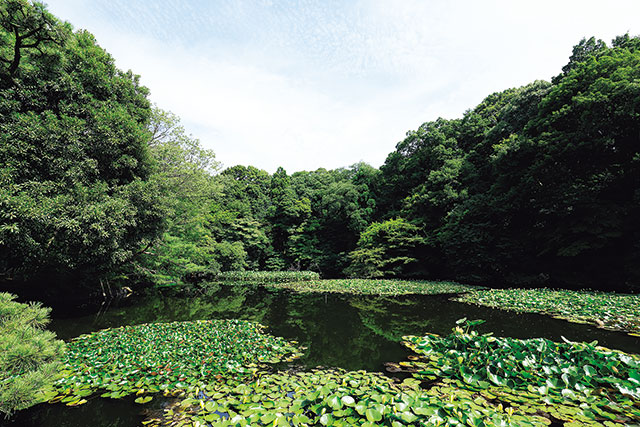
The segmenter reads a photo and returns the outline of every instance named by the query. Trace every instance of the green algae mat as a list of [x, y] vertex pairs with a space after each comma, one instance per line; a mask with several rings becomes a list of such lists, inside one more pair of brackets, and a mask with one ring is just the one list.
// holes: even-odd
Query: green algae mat
[[609, 330], [624, 331], [635, 336], [640, 336], [640, 295], [584, 291], [556, 290], [543, 289], [501, 289], [477, 290], [455, 297], [455, 301], [520, 312], [530, 312], [551, 315], [558, 318], [572, 322], [592, 324]]
[[305, 293], [310, 292], [323, 292], [353, 294], [368, 295], [392, 295], [415, 294], [433, 295], [442, 294], [457, 294], [476, 290], [481, 288], [468, 285], [464, 285], [454, 282], [438, 282], [415, 280], [369, 279], [331, 279], [327, 280], [312, 280], [282, 283], [266, 283], [266, 286], [281, 289], [288, 289], [297, 292]]
[[42, 400], [61, 401], [71, 406], [86, 403], [85, 397], [101, 390], [103, 397], [119, 398], [134, 393], [138, 394], [140, 404], [152, 399], [147, 393], [179, 390], [200, 382], [214, 381], [226, 375], [241, 376], [253, 374], [262, 363], [274, 363], [295, 358], [301, 355], [295, 343], [263, 333], [264, 326], [252, 322], [237, 320], [205, 320], [200, 321], [143, 324], [103, 330], [78, 337], [69, 342], [59, 379], [55, 383], [53, 389], [46, 392]]

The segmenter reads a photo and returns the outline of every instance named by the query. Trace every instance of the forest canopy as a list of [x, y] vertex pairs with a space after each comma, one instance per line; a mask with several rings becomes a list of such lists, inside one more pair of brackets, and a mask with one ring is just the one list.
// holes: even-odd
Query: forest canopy
[[58, 275], [101, 276], [131, 260], [144, 242], [155, 237], [161, 228], [163, 216], [158, 203], [158, 192], [149, 178], [152, 170], [147, 126], [151, 113], [147, 89], [140, 85], [138, 76], [117, 69], [111, 56], [97, 45], [95, 38], [86, 31], [73, 32], [69, 24], [61, 22], [48, 13], [42, 4], [20, 0], [2, 2], [0, 9], [1, 44], [0, 51], [0, 205], [0, 277], [5, 280], [50, 280]]
[[226, 270], [313, 270], [325, 277], [410, 277], [447, 279], [489, 285], [588, 287], [603, 289], [639, 289], [640, 277], [640, 38], [622, 35], [608, 44], [594, 38], [584, 39], [574, 47], [567, 64], [551, 82], [541, 81], [490, 95], [460, 118], [432, 120], [407, 133], [379, 169], [363, 163], [339, 169], [289, 173], [282, 167], [272, 174], [254, 167], [238, 165], [221, 170], [214, 154], [184, 130], [176, 116], [149, 103], [149, 92], [134, 73], [119, 70], [89, 32], [76, 31], [50, 14], [42, 4], [25, 0], [7, 0], [0, 5], [0, 281], [4, 285], [57, 288], [58, 283], [84, 282], [95, 288], [103, 281], [168, 285], [198, 283]]

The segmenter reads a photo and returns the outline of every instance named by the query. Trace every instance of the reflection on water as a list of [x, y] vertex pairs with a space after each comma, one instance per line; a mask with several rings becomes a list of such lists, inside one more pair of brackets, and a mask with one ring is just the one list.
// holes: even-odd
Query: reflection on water
[[[95, 330], [130, 324], [184, 320], [234, 318], [256, 321], [267, 326], [272, 334], [296, 340], [308, 349], [305, 357], [295, 363], [307, 367], [339, 367], [352, 370], [363, 369], [382, 372], [384, 362], [403, 360], [408, 354], [399, 343], [403, 335], [414, 335], [429, 332], [447, 335], [458, 318], [483, 319], [488, 321], [478, 329], [482, 332], [493, 332], [497, 335], [521, 338], [542, 337], [560, 341], [562, 336], [575, 341], [589, 341], [598, 340], [601, 345], [629, 352], [640, 353], [640, 339], [584, 325], [574, 324], [540, 315], [515, 313], [452, 302], [442, 296], [409, 296], [393, 297], [309, 294], [297, 294], [286, 291], [275, 291], [249, 286], [231, 286], [220, 288], [206, 296], [179, 297], [158, 295], [130, 298], [105, 308], [86, 309], [80, 314], [77, 309], [54, 308], [51, 328], [64, 340]], [[68, 408], [62, 405], [42, 405], [20, 413], [9, 421], [0, 421], [0, 425], [23, 426], [139, 426], [144, 417], [140, 409], [149, 409], [128, 401], [94, 398], [87, 404], [77, 408]], [[162, 405], [161, 399], [154, 399], [155, 405]]]

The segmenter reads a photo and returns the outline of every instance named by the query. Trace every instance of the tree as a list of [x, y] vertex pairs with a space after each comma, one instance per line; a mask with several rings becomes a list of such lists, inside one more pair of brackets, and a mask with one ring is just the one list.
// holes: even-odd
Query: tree
[[487, 131], [478, 146], [465, 157], [463, 183], [468, 187], [468, 197], [454, 207], [438, 234], [454, 275], [473, 281], [490, 281], [521, 285], [550, 284], [581, 288], [587, 286], [609, 289], [629, 289], [637, 279], [637, 250], [638, 228], [632, 218], [638, 214], [637, 190], [640, 186], [637, 158], [639, 145], [638, 108], [639, 93], [636, 83], [640, 58], [638, 44], [622, 38], [611, 48], [591, 39], [576, 46], [569, 65], [553, 84], [533, 84], [511, 93], [507, 104], [499, 109], [495, 126]]
[[[539, 285], [631, 289], [640, 282], [638, 242], [640, 229], [632, 218], [639, 216], [640, 148], [638, 71], [640, 63], [640, 39], [626, 35], [615, 38], [610, 48], [596, 38], [584, 39], [574, 48], [568, 64], [552, 83], [537, 81], [529, 85], [492, 94], [458, 120], [438, 120], [424, 124], [399, 144], [381, 168], [378, 204], [379, 220], [400, 215], [425, 231], [428, 251], [410, 253], [431, 271], [440, 271], [456, 279], [474, 282], [517, 285]], [[380, 271], [375, 267], [383, 259], [380, 245], [364, 249], [360, 245], [352, 254], [352, 266], [359, 264], [365, 271]]]
[[41, 55], [46, 55], [45, 49], [54, 44], [60, 44], [66, 37], [70, 27], [66, 25], [61, 25], [56, 18], [47, 11], [44, 4], [37, 2], [30, 2], [26, 0], [6, 0], [0, 6], [0, 27], [5, 31], [1, 38], [0, 53], [0, 61], [6, 65], [2, 70], [3, 85], [9, 85], [19, 69], [20, 63], [25, 50], [36, 51]]
[[[151, 112], [147, 97], [148, 90], [141, 86], [137, 76], [118, 70], [109, 55], [97, 45], [92, 35], [84, 31], [71, 34], [69, 25], [57, 21], [38, 3], [11, 1], [1, 5], [5, 21], [0, 31], [3, 58], [7, 59], [7, 42], [22, 43], [19, 66], [15, 72], [8, 69], [12, 81], [0, 89], [0, 204], [0, 277], [15, 284], [24, 283], [46, 287], [57, 282], [77, 284], [78, 280], [97, 281], [134, 257], [142, 243], [156, 236], [162, 225], [156, 185], [148, 180], [151, 170], [146, 126]], [[47, 40], [47, 34], [56, 39], [54, 43]]]
[[0, 293], [0, 335], [2, 339], [0, 343], [0, 412], [8, 416], [15, 411], [27, 408], [44, 400], [41, 394], [45, 387], [51, 385], [57, 376], [57, 369], [64, 350], [64, 342], [55, 339], [55, 334], [43, 329], [49, 321], [50, 309], [42, 307], [39, 303], [23, 304], [14, 301], [15, 296], [7, 293]]
[[424, 244], [424, 239], [421, 235], [419, 228], [402, 218], [397, 218], [381, 222], [374, 222], [366, 230], [361, 233], [356, 250], [352, 251], [349, 255], [351, 263], [345, 272], [352, 277], [367, 277], [371, 278], [382, 277], [406, 277], [419, 273], [420, 267], [415, 265], [418, 260], [417, 256], [420, 252], [420, 246]]
[[[196, 138], [187, 134], [178, 117], [171, 113], [154, 106], [148, 128], [150, 132], [149, 146], [153, 162], [152, 174], [149, 179], [159, 188], [162, 195], [161, 200], [166, 228], [163, 234], [156, 239], [147, 241], [139, 258], [132, 264], [133, 269], [128, 271], [127, 278], [133, 272], [137, 278], [159, 285], [179, 284], [200, 279], [204, 276], [213, 274], [228, 265], [240, 268], [246, 255], [241, 245], [217, 242], [210, 229], [209, 218], [211, 209], [215, 206], [214, 201], [222, 193], [222, 186], [211, 176], [218, 168], [213, 151], [204, 149]], [[232, 261], [234, 256], [240, 257], [241, 261]]]
[[266, 214], [270, 204], [270, 193], [271, 177], [268, 172], [256, 168], [252, 166], [247, 167], [239, 165], [225, 169], [215, 178], [223, 187], [223, 193], [221, 198], [221, 202], [226, 208], [235, 212], [241, 217], [254, 219], [260, 222], [264, 222]]
[[607, 49], [606, 43], [603, 41], [594, 37], [590, 37], [589, 39], [583, 38], [578, 44], [573, 47], [572, 55], [570, 56], [569, 61], [562, 69], [564, 76], [574, 69], [581, 63], [591, 58], [595, 57]]
[[309, 216], [311, 212], [310, 201], [308, 198], [298, 199], [296, 194], [291, 184], [291, 179], [283, 168], [279, 167], [275, 173], [271, 176], [270, 193], [271, 203], [267, 211], [267, 219], [269, 223], [269, 235], [277, 258], [281, 258], [281, 261], [274, 260], [273, 266], [280, 266], [280, 268], [287, 266], [292, 266], [292, 260], [288, 250], [289, 240], [294, 230], [302, 224]]
[[294, 263], [305, 269], [319, 270], [326, 277], [340, 276], [347, 263], [346, 254], [355, 248], [360, 232], [364, 230], [371, 221], [376, 205], [372, 189], [376, 173], [371, 166], [361, 163], [353, 166], [329, 171], [321, 169], [311, 172], [297, 172], [291, 176], [291, 184], [299, 200], [309, 200], [310, 215], [300, 225], [294, 228], [289, 238], [288, 251]]

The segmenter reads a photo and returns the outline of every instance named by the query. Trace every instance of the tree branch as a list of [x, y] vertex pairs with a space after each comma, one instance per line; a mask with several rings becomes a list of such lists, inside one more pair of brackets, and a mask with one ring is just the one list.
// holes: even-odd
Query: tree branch
[[21, 40], [18, 29], [14, 27], [14, 32], [16, 39], [14, 46], [14, 57], [9, 67], [9, 77], [13, 77], [16, 72], [18, 68], [21, 57]]
[[[25, 39], [33, 36], [44, 28], [44, 23], [37, 28], [19, 37], [22, 39]], [[17, 30], [16, 33], [17, 35]]]

